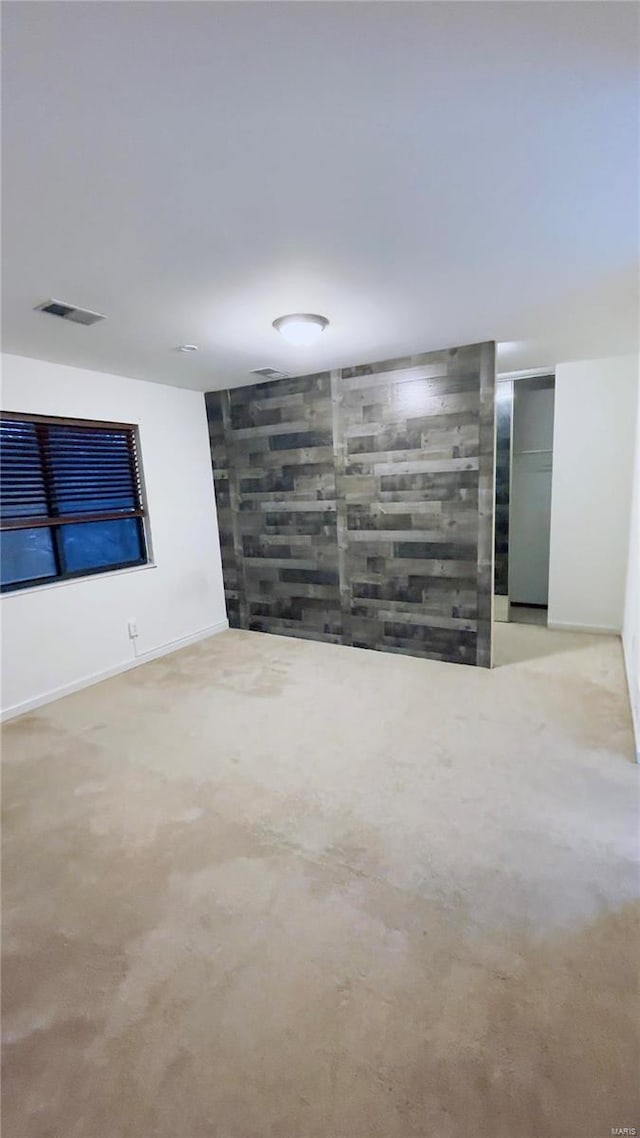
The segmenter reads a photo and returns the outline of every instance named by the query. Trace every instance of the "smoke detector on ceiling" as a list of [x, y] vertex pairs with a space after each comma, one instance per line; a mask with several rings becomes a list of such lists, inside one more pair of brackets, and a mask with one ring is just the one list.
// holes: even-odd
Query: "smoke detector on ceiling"
[[35, 306], [34, 310], [44, 312], [68, 321], [87, 326], [91, 325], [106, 319], [104, 315], [63, 302], [54, 299], [50, 299]]
[[287, 378], [289, 378], [289, 374], [270, 367], [263, 367], [252, 371], [251, 374], [259, 376], [264, 379], [271, 380], [277, 380]]

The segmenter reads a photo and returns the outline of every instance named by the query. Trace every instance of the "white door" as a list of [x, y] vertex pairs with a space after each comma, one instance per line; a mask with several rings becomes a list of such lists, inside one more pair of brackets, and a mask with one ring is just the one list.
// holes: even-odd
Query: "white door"
[[517, 454], [513, 456], [510, 521], [509, 594], [511, 602], [529, 605], [548, 605], [549, 554], [552, 457], [551, 451], [542, 451]]

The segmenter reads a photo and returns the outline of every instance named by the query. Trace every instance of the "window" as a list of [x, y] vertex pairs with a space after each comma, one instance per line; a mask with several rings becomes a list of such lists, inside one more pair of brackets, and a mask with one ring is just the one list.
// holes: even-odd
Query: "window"
[[143, 496], [135, 426], [130, 425], [25, 415], [5, 412], [0, 413], [0, 551], [2, 592], [146, 563]]

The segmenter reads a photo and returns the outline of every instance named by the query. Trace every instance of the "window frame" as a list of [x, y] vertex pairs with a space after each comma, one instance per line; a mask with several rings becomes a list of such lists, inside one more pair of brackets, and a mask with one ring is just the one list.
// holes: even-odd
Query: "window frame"
[[[141, 457], [139, 424], [56, 416], [0, 410], [0, 421], [26, 422], [35, 424], [42, 464], [44, 489], [48, 511], [53, 511], [51, 480], [44, 463], [44, 435], [48, 426], [72, 427], [126, 432], [126, 436], [135, 508], [60, 514], [50, 512], [46, 515], [0, 520], [0, 542], [4, 533], [26, 529], [46, 528], [50, 530], [53, 556], [56, 570], [53, 574], [0, 584], [0, 591], [2, 595], [115, 572], [121, 570], [141, 568], [152, 564], [145, 488]], [[90, 568], [71, 570], [62, 569], [66, 562], [61, 537], [61, 527], [92, 522], [94, 523], [136, 519], [142, 557]]]

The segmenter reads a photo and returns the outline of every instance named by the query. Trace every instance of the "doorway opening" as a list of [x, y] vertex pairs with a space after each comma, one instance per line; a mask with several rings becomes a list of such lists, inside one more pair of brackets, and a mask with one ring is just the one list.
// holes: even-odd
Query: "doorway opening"
[[517, 377], [498, 377], [496, 400], [496, 495], [494, 617], [496, 621], [547, 626], [553, 442], [554, 393], [555, 380], [552, 373]]

